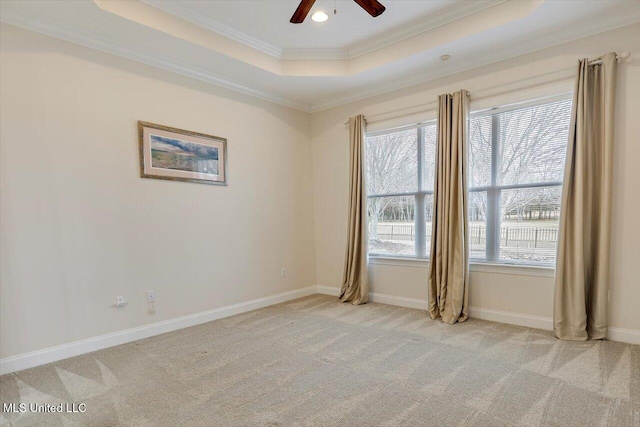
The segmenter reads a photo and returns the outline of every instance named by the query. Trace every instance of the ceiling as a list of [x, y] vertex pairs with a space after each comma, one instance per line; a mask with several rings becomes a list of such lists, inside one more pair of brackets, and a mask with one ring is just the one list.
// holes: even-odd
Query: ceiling
[[[455, 0], [411, 1], [387, 0], [387, 11], [377, 19], [370, 16], [352, 0], [316, 0], [309, 17], [316, 11], [325, 11], [331, 18], [323, 23], [317, 23], [308, 18], [302, 25], [293, 25], [288, 22], [298, 3], [298, 0], [252, 1], [199, 1], [189, 0], [180, 2], [161, 0], [147, 0], [146, 3], [186, 18], [197, 15], [209, 18], [219, 24], [269, 45], [277, 50], [290, 49], [347, 49], [351, 46], [359, 46], [372, 38], [391, 33], [405, 26], [419, 24], [435, 15], [440, 16], [461, 6], [461, 2]], [[477, 10], [500, 1], [479, 1], [476, 6], [473, 2], [466, 1], [463, 6]], [[333, 15], [334, 6], [338, 13]]]
[[[311, 13], [321, 9], [330, 15], [326, 23], [316, 23], [309, 18], [301, 25], [290, 24], [288, 20], [298, 4], [297, 0], [196, 1], [192, 0], [42, 0], [24, 1], [2, 0], [0, 4], [0, 20], [18, 26], [135, 60], [304, 111], [316, 111], [430, 80], [640, 21], [640, 1], [634, 0], [380, 0], [388, 8], [380, 17], [372, 18], [351, 0], [317, 0]], [[444, 54], [452, 55], [450, 61], [442, 62], [439, 57]], [[338, 13], [333, 15], [334, 3]]]

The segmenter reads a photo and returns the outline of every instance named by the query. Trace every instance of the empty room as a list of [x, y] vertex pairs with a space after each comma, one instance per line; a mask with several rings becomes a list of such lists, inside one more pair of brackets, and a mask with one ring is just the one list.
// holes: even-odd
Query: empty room
[[481, 426], [640, 427], [640, 0], [0, 0], [0, 426], [275, 426], [362, 427]]

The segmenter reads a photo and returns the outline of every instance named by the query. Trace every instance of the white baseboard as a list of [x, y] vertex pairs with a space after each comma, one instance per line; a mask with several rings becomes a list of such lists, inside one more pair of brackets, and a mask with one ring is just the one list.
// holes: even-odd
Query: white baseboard
[[[470, 316], [479, 319], [510, 324], [544, 330], [553, 331], [553, 318], [544, 317], [494, 310], [474, 307], [470, 307]], [[640, 344], [640, 331], [611, 327], [609, 326], [607, 340], [621, 342], [632, 344]]]
[[608, 330], [608, 340], [613, 341], [623, 342], [633, 344], [640, 344], [640, 331], [619, 328], [611, 327]]
[[322, 294], [334, 296], [338, 297], [340, 294], [340, 288], [326, 286], [322, 286], [318, 285], [317, 287], [316, 285], [317, 293]]
[[402, 297], [389, 295], [376, 293], [369, 293], [369, 300], [372, 302], [392, 305], [411, 308], [423, 310], [427, 310], [428, 304], [426, 300], [418, 299], [414, 298]]
[[[220, 319], [317, 293], [338, 296], [340, 292], [340, 288], [324, 286], [311, 286], [308, 287], [211, 310], [130, 329], [44, 349], [11, 357], [0, 359], [0, 375], [26, 369], [102, 349]], [[549, 318], [480, 308], [470, 307], [470, 316], [480, 319], [546, 330], [553, 330], [553, 320]], [[428, 309], [426, 300], [375, 293], [370, 293], [370, 301], [379, 303], [424, 310]], [[636, 344], [640, 344], [640, 331], [617, 328], [609, 328], [609, 340]]]
[[[470, 307], [470, 311], [469, 315], [474, 318], [497, 322], [551, 331], [553, 330], [553, 319], [551, 318], [510, 312], [474, 307]], [[417, 309], [426, 310], [428, 305], [426, 300], [375, 293], [369, 293], [369, 301], [379, 303]], [[609, 327], [608, 340], [635, 344], [640, 344], [640, 331]], [[317, 286], [317, 293], [338, 296], [340, 291], [339, 288], [324, 286]]]
[[470, 307], [470, 317], [485, 320], [533, 328], [545, 330], [553, 330], [553, 319], [551, 318], [516, 313], [496, 310], [473, 307]]
[[[369, 292], [369, 301], [372, 302], [385, 304], [418, 309], [427, 309], [427, 301], [419, 299], [413, 298], [402, 297], [384, 294], [374, 293]], [[325, 286], [317, 286], [317, 293], [334, 296], [339, 296], [340, 292], [340, 288]]]
[[181, 317], [95, 337], [6, 358], [0, 360], [0, 375], [26, 369], [102, 349], [169, 332], [254, 310], [276, 304], [317, 293], [317, 286], [308, 287], [253, 300]]

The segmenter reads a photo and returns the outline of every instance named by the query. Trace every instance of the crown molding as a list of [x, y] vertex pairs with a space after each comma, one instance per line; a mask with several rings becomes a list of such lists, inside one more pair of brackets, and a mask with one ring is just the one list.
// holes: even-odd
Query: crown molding
[[356, 58], [394, 44], [462, 18], [500, 4], [508, 0], [476, 0], [450, 6], [443, 11], [431, 15], [426, 19], [391, 30], [362, 42], [354, 44], [344, 48], [286, 48], [273, 45], [223, 24], [200, 13], [183, 3], [178, 2], [155, 0], [138, 0], [147, 5], [158, 9], [237, 42], [281, 60], [344, 60]]
[[147, 5], [163, 11], [176, 17], [183, 19], [208, 30], [276, 58], [283, 59], [283, 49], [228, 26], [223, 24], [200, 13], [183, 3], [175, 1], [145, 0], [138, 0]]
[[506, 2], [508, 0], [475, 0], [456, 5], [451, 6], [440, 12], [431, 15], [427, 18], [374, 37], [369, 40], [354, 44], [347, 48], [349, 58], [352, 59], [394, 44], [460, 19]]
[[309, 105], [254, 88], [248, 85], [203, 69], [183, 64], [158, 55], [142, 52], [122, 43], [118, 43], [57, 24], [15, 13], [2, 11], [0, 21], [46, 35], [146, 64], [263, 100], [305, 112], [313, 113], [421, 84], [444, 77], [555, 46], [592, 35], [640, 22], [640, 12], [620, 19], [605, 22], [598, 26], [570, 31], [550, 33], [508, 47], [504, 49], [495, 50], [493, 54], [488, 54], [475, 61], [461, 63], [457, 66], [453, 62], [447, 70], [422, 72], [392, 80], [386, 83], [375, 85], [375, 89], [358, 91], [347, 96], [337, 96], [329, 102], [313, 103]]
[[322, 103], [313, 103], [308, 112], [313, 113], [359, 101], [414, 86], [502, 61], [556, 46], [573, 41], [640, 22], [640, 13], [609, 22], [604, 23], [594, 28], [582, 28], [573, 31], [553, 32], [512, 45], [505, 49], [496, 49], [493, 54], [483, 55], [481, 59], [471, 62], [466, 62], [456, 68], [450, 68], [440, 71], [422, 72], [399, 78], [384, 84], [377, 84], [375, 89], [359, 91], [351, 95], [336, 98], [331, 101]]
[[351, 59], [347, 49], [337, 48], [333, 49], [327, 48], [305, 48], [301, 49], [289, 48], [283, 49], [281, 60], [347, 60]]
[[0, 16], [0, 21], [12, 25], [56, 38], [139, 62], [192, 78], [237, 92], [287, 107], [306, 112], [310, 110], [309, 106], [274, 94], [256, 89], [234, 80], [200, 68], [186, 65], [158, 55], [142, 52], [122, 43], [118, 43], [57, 24], [36, 19], [15, 12], [3, 12]]

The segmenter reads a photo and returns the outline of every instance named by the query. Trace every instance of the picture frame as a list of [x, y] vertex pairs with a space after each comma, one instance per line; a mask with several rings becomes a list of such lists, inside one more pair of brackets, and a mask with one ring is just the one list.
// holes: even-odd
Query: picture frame
[[228, 174], [227, 169], [227, 142], [226, 138], [180, 129], [138, 120], [139, 151], [140, 159], [140, 172], [142, 178], [160, 179], [226, 186]]

